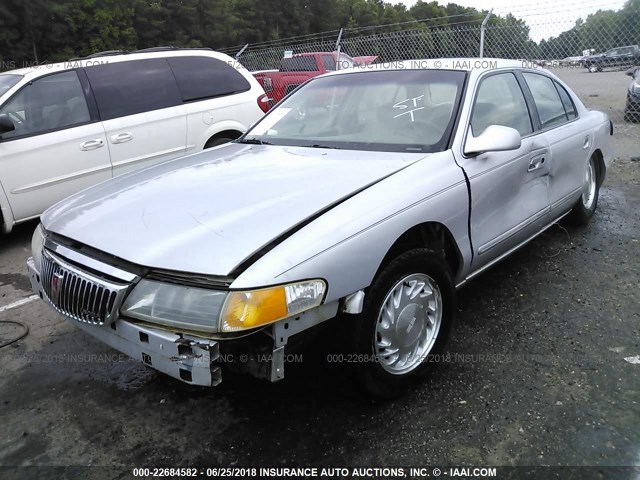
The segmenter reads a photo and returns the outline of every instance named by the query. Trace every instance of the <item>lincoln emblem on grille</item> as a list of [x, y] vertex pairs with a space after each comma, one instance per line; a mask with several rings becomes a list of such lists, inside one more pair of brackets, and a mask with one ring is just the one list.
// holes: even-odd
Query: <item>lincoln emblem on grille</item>
[[58, 304], [60, 284], [64, 276], [58, 273], [53, 273], [51, 280], [51, 290], [50, 288], [51, 293], [50, 297], [51, 301], [54, 305]]

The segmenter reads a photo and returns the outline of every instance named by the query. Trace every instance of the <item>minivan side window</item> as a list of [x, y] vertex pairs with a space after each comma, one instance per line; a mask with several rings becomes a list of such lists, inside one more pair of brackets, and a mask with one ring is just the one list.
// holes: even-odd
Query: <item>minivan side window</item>
[[563, 103], [552, 79], [543, 75], [531, 73], [522, 73], [524, 77], [533, 97], [540, 119], [542, 129], [568, 122], [568, 117]]
[[169, 65], [165, 59], [145, 59], [96, 65], [84, 68], [91, 84], [102, 121], [125, 116], [172, 107], [182, 103], [179, 90]]
[[171, 57], [167, 59], [177, 81], [182, 100], [186, 102], [234, 94], [250, 90], [250, 83], [235, 68], [220, 60], [214, 58], [201, 56], [187, 56], [185, 57]]
[[6, 140], [48, 132], [83, 124], [90, 122], [91, 118], [81, 84], [75, 71], [67, 71], [41, 77], [28, 84], [9, 99], [0, 109], [0, 113], [8, 116], [14, 122], [15, 130], [2, 134], [2, 141]]
[[488, 76], [481, 83], [474, 103], [471, 123], [473, 135], [478, 137], [489, 125], [499, 125], [514, 128], [523, 136], [531, 134], [533, 129], [529, 112], [524, 95], [513, 73], [502, 73]]

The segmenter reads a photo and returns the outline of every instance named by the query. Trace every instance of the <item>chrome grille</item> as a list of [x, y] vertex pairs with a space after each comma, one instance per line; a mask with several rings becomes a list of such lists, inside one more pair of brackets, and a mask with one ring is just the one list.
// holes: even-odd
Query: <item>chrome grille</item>
[[41, 271], [41, 280], [44, 293], [51, 305], [58, 311], [64, 315], [78, 321], [96, 325], [110, 324], [117, 317], [117, 313], [129, 284], [113, 282], [79, 269], [44, 249], [42, 258]]

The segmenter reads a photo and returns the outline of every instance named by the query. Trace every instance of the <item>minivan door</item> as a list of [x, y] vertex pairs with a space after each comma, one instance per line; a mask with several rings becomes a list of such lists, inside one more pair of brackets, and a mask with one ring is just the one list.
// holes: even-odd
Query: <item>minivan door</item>
[[114, 176], [184, 155], [186, 148], [187, 125], [185, 108], [182, 102], [176, 81], [166, 60], [159, 58], [116, 62], [86, 67], [85, 69], [93, 90], [106, 134]]
[[74, 69], [42, 76], [28, 83], [8, 99], [0, 108], [0, 115], [8, 115], [16, 129], [2, 135], [0, 139], [0, 182], [8, 198], [15, 222], [37, 216], [53, 204], [74, 193], [111, 177], [111, 167], [106, 135], [93, 106], [89, 107], [80, 78]]

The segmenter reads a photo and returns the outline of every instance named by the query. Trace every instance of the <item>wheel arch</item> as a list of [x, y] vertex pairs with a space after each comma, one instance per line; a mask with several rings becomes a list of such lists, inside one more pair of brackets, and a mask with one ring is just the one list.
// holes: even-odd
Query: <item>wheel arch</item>
[[603, 155], [602, 151], [597, 147], [592, 154], [592, 155], [596, 160], [597, 171], [598, 181], [597, 185], [599, 189], [600, 188], [605, 179], [606, 173], [606, 166]]
[[459, 274], [463, 264], [463, 259], [462, 254], [450, 230], [442, 223], [433, 221], [423, 222], [412, 227], [399, 236], [386, 253], [377, 271], [382, 269], [394, 258], [401, 253], [410, 249], [425, 247], [430, 248], [442, 254], [454, 278]]
[[218, 139], [223, 138], [229, 138], [233, 140], [237, 139], [242, 135], [241, 131], [233, 129], [228, 129], [226, 130], [220, 131], [209, 137], [205, 143], [204, 148], [206, 149], [210, 143]]

